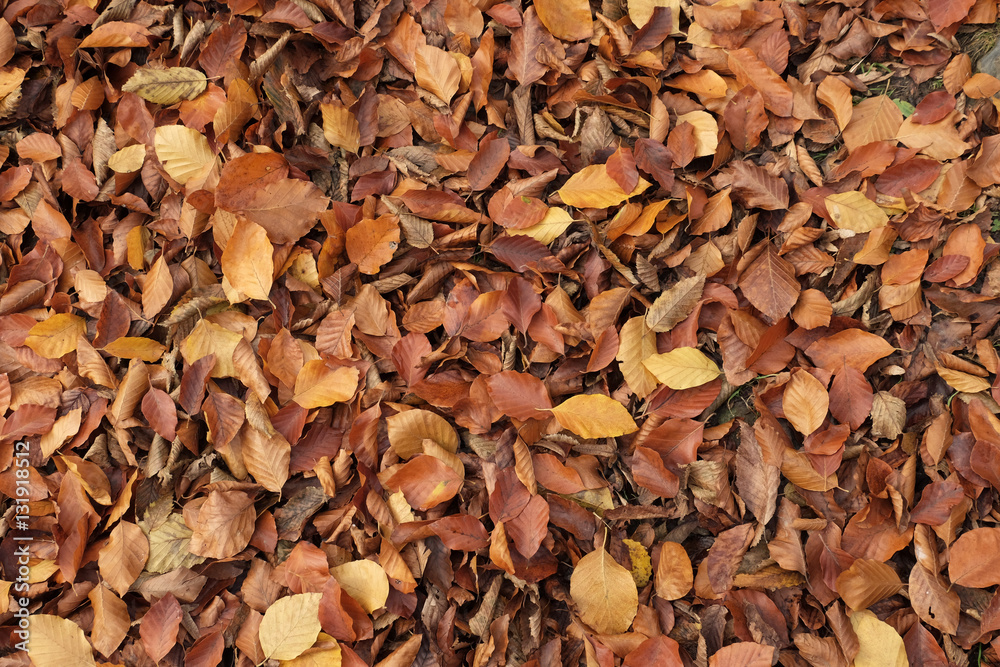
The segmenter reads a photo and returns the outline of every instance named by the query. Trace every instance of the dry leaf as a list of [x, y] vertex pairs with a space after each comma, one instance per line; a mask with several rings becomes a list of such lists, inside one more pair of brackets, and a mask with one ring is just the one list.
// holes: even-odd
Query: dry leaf
[[606, 550], [600, 548], [582, 557], [575, 566], [570, 581], [570, 594], [583, 622], [601, 634], [616, 634], [626, 632], [636, 615], [638, 606], [638, 592], [631, 573], [616, 562]]

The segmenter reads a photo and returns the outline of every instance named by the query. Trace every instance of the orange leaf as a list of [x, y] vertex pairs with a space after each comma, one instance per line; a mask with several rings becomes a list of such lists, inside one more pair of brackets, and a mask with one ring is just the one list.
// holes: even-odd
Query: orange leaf
[[391, 260], [400, 240], [399, 222], [396, 216], [387, 214], [375, 219], [364, 219], [349, 229], [346, 234], [346, 247], [349, 259], [357, 265], [360, 272], [369, 275], [375, 275], [383, 265]]

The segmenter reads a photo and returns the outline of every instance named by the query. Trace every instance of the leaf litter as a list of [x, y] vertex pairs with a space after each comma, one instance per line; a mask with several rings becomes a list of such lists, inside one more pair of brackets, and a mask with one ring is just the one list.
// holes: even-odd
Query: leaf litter
[[[338, 665], [966, 665], [1000, 661], [1000, 517], [999, 194], [996, 0], [891, 0], [863, 3], [512, 0], [272, 1], [170, 4], [92, 0], [70, 5], [11, 2], [0, 19], [0, 352], [1, 632], [5, 664]], [[31, 614], [31, 649], [16, 649], [19, 608]]]

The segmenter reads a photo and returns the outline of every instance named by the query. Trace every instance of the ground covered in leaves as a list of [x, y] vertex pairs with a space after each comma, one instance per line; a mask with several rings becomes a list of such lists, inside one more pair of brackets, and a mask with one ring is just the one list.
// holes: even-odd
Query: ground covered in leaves
[[719, 1], [657, 0], [239, 0], [166, 4], [151, 0], [5, 2], [0, 27], [0, 567], [0, 662], [6, 665], [374, 665], [876, 666], [990, 664], [1000, 651], [1000, 390], [996, 324], [1000, 322], [998, 74], [996, 0]]

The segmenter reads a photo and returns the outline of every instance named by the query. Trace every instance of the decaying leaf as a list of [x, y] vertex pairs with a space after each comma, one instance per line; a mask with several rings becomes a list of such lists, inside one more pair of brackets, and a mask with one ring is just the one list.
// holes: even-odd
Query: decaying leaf
[[138, 69], [122, 87], [122, 91], [134, 93], [146, 100], [161, 105], [171, 105], [181, 101], [193, 99], [205, 91], [208, 84], [207, 77], [200, 71], [186, 67], [172, 67], [165, 69], [147, 68]]

